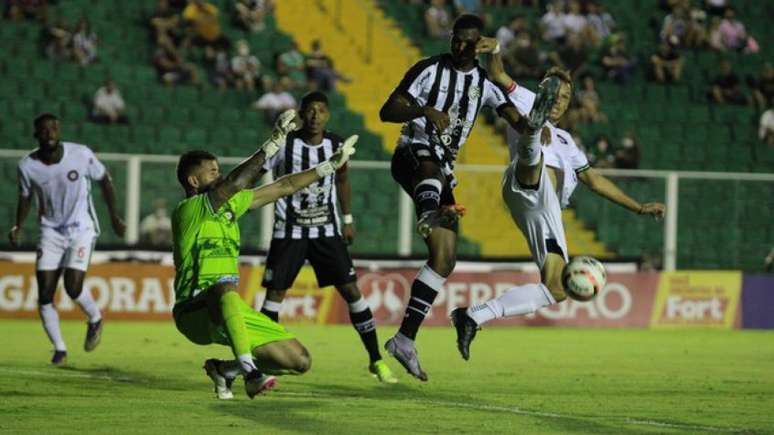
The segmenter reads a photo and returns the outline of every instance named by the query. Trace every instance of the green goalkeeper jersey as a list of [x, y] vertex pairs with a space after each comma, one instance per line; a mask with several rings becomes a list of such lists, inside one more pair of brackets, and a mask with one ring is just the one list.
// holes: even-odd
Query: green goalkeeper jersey
[[204, 193], [187, 198], [178, 203], [172, 215], [173, 245], [174, 260], [176, 272], [175, 281], [176, 304], [186, 301], [194, 296], [195, 290], [203, 290], [220, 281], [227, 280], [237, 280], [239, 275], [238, 264], [238, 257], [240, 249], [240, 232], [237, 220], [249, 209], [253, 199], [253, 191], [243, 190], [232, 197], [216, 211], [212, 208], [208, 195]]

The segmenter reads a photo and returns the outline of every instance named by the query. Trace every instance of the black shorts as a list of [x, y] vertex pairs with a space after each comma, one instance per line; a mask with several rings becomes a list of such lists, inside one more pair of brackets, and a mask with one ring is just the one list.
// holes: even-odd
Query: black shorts
[[311, 239], [272, 239], [262, 284], [265, 288], [273, 290], [285, 290], [291, 287], [306, 259], [312, 265], [320, 288], [332, 285], [339, 286], [357, 281], [357, 276], [345, 242], [340, 236]]
[[[416, 181], [414, 178], [421, 161], [431, 161], [442, 167], [443, 163], [433, 156], [417, 155], [416, 151], [426, 149], [427, 145], [417, 144], [413, 144], [410, 146], [401, 146], [397, 147], [391, 161], [391, 173], [393, 178], [412, 199]], [[447, 179], [443, 186], [440, 199], [440, 206], [456, 205], [452, 187], [449, 183]], [[456, 221], [453, 225], [443, 225], [444, 227], [457, 233], [459, 225]], [[418, 218], [418, 208], [415, 206], [415, 210]]]

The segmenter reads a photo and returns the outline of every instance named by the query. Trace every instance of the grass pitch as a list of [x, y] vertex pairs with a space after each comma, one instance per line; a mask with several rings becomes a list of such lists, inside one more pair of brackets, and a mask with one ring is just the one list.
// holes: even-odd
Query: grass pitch
[[[216, 346], [202, 347], [189, 344], [170, 323], [106, 322], [102, 345], [90, 355], [81, 351], [85, 322], [63, 322], [63, 332], [70, 350], [67, 368], [49, 367], [50, 346], [39, 322], [1, 320], [2, 338], [0, 349], [0, 433], [230, 433], [247, 432], [267, 434], [298, 433], [366, 434], [381, 433], [558, 433], [774, 433], [774, 333], [750, 331], [664, 331], [486, 327], [473, 344], [471, 362], [461, 360], [454, 345], [452, 328], [424, 328], [418, 339], [420, 358], [431, 380], [423, 384], [409, 377], [391, 357], [386, 360], [402, 381], [396, 385], [379, 385], [366, 371], [367, 360], [356, 333], [349, 327], [290, 326], [313, 353], [312, 371], [301, 377], [280, 377], [279, 387], [272, 393], [249, 401], [239, 380], [235, 385], [235, 400], [218, 402], [201, 367], [205, 357], [230, 357], [227, 348]], [[395, 330], [392, 326], [379, 329], [382, 342]]]

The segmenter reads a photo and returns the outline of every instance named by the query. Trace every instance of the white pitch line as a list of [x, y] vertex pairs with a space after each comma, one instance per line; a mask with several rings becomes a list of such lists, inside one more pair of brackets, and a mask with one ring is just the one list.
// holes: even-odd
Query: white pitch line
[[[460, 402], [431, 400], [416, 399], [410, 398], [403, 398], [404, 401], [419, 402], [427, 404], [468, 409], [482, 411], [494, 411], [526, 416], [560, 419], [588, 420], [592, 421], [599, 420], [610, 420], [600, 418], [527, 410], [516, 407], [510, 407], [494, 405], [464, 403]], [[102, 375], [92, 375], [85, 373], [74, 373], [62, 371], [57, 373], [46, 371], [0, 367], [0, 372], [15, 374], [48, 377], [64, 377], [107, 380], [111, 381], [128, 382], [137, 381], [131, 377]], [[620, 418], [623, 423], [633, 425], [649, 426], [698, 431], [719, 432], [741, 432], [745, 429], [708, 426], [662, 422], [654, 420], [644, 420], [625, 416]], [[318, 393], [277, 391], [270, 394], [279, 396], [302, 397], [321, 399], [339, 399], [342, 397], [334, 395]], [[362, 400], [382, 400], [376, 398], [361, 396], [350, 396], [350, 398]]]

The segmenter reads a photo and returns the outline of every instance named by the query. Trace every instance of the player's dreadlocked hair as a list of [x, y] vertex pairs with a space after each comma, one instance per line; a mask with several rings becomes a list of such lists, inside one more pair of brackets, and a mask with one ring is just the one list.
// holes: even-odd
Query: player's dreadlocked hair
[[176, 171], [178, 180], [185, 190], [190, 187], [187, 179], [190, 174], [190, 171], [204, 161], [216, 160], [216, 157], [212, 154], [203, 150], [193, 150], [182, 155], [179, 160]]
[[570, 85], [572, 91], [573, 83], [571, 75], [569, 71], [559, 67], [554, 66], [548, 69], [544, 76], [544, 79], [551, 76], [556, 77], [566, 83]]

